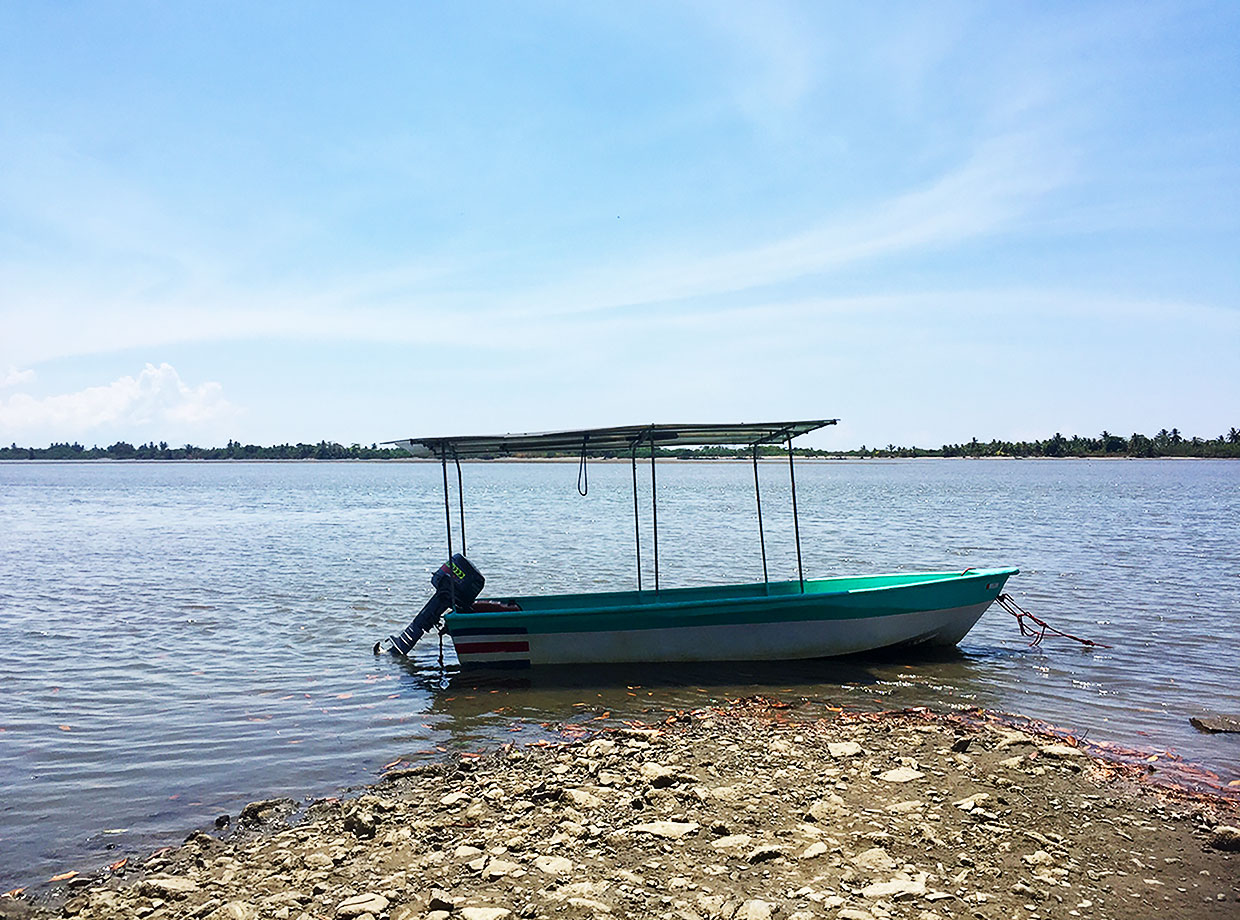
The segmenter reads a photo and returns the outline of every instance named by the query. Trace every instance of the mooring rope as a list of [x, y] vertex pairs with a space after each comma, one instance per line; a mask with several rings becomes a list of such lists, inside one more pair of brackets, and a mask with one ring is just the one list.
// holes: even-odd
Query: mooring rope
[[588, 440], [588, 435], [583, 441], [580, 456], [577, 485], [577, 490], [581, 496], [586, 496], [588, 492], [587, 444]]
[[[1038, 646], [1048, 633], [1053, 636], [1058, 636], [1070, 639], [1090, 647], [1111, 648], [1112, 646], [1079, 637], [1058, 629], [1020, 607], [1009, 594], [1001, 594], [996, 598], [999, 605], [1016, 619], [1019, 625], [1022, 636], [1033, 637], [1030, 646]], [[1039, 628], [1035, 629], [1026, 624], [1027, 619]]]

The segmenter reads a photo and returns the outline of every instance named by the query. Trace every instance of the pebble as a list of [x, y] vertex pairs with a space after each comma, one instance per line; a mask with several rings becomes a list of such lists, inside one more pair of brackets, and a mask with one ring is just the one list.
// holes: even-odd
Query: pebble
[[862, 869], [874, 871], [882, 871], [894, 869], [898, 863], [881, 847], [874, 847], [857, 854], [852, 860], [852, 864]]
[[512, 911], [506, 908], [496, 907], [463, 907], [460, 912], [461, 920], [502, 920], [512, 914]]
[[544, 855], [535, 858], [535, 866], [544, 873], [557, 876], [563, 876], [571, 874], [573, 870], [573, 862], [565, 857], [552, 855]]
[[198, 890], [198, 884], [191, 879], [161, 875], [156, 875], [143, 880], [140, 886], [141, 892], [149, 897], [157, 897], [173, 899], [184, 899], [191, 893]]
[[1062, 759], [1083, 757], [1086, 753], [1080, 747], [1064, 744], [1046, 744], [1037, 746], [1038, 753], [1048, 756]]
[[752, 843], [753, 839], [750, 835], [744, 834], [737, 834], [721, 837], [711, 842], [710, 845], [714, 849], [731, 853], [737, 855], [747, 850]]
[[890, 812], [905, 814], [923, 809], [925, 806], [925, 802], [918, 800], [906, 800], [889, 805], [886, 809]]
[[437, 888], [432, 888], [429, 894], [427, 904], [427, 909], [432, 912], [437, 911], [451, 912], [455, 907], [455, 902], [451, 894], [445, 890]]
[[634, 826], [633, 830], [660, 837], [678, 839], [694, 833], [701, 827], [697, 822], [682, 822], [661, 820], [641, 824]]
[[904, 783], [923, 778], [925, 774], [918, 770], [911, 767], [904, 766], [892, 769], [879, 774], [878, 778], [886, 782], [897, 783]]
[[899, 900], [907, 900], [927, 894], [926, 873], [921, 873], [915, 878], [911, 878], [903, 873], [885, 882], [874, 883], [863, 888], [861, 892], [862, 896], [872, 900], [886, 899]]
[[582, 788], [571, 789], [566, 791], [566, 795], [571, 803], [576, 807], [590, 809], [597, 808], [603, 804], [602, 799], [589, 790]]
[[828, 752], [831, 757], [838, 759], [857, 756], [862, 754], [863, 750], [860, 744], [854, 741], [844, 741], [842, 742], [832, 742], [827, 744]]
[[1215, 849], [1227, 851], [1240, 851], [1240, 828], [1228, 825], [1220, 825], [1215, 828], [1209, 839], [1209, 845]]
[[377, 831], [377, 821], [373, 812], [366, 808], [356, 807], [346, 812], [344, 816], [344, 829], [359, 838], [367, 839], [375, 837]]
[[246, 805], [240, 812], [239, 819], [242, 823], [252, 824], [260, 823], [269, 819], [277, 813], [293, 811], [295, 804], [291, 798], [276, 798], [253, 802]]
[[982, 802], [991, 798], [990, 794], [985, 792], [980, 792], [953, 802], [954, 806], [965, 811], [971, 811]]
[[733, 920], [770, 920], [774, 916], [775, 905], [762, 899], [751, 899], [744, 902], [733, 916]]
[[595, 899], [583, 897], [571, 897], [567, 900], [569, 905], [580, 909], [590, 910], [596, 913], [608, 914], [612, 910], [611, 906]]
[[837, 815], [846, 810], [846, 806], [843, 798], [833, 793], [827, 799], [816, 801], [810, 805], [806, 815], [808, 820], [826, 823], [831, 822]]
[[763, 845], [752, 850], [746, 857], [747, 861], [751, 864], [755, 864], [779, 858], [784, 855], [784, 848], [777, 845]]
[[335, 911], [336, 916], [343, 918], [353, 918], [360, 917], [365, 914], [378, 914], [386, 910], [390, 902], [386, 897], [375, 893], [364, 893], [345, 899], [338, 904]]
[[492, 859], [485, 866], [483, 873], [484, 877], [492, 880], [524, 872], [519, 864], [508, 861], [497, 859]]
[[679, 776], [679, 771], [672, 767], [653, 762], [648, 762], [641, 765], [639, 769], [640, 775], [655, 788], [664, 788], [675, 784]]

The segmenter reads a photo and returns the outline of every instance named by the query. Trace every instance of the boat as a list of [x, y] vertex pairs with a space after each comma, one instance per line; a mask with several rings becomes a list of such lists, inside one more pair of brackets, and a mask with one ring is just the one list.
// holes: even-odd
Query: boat
[[[785, 422], [713, 424], [658, 424], [488, 436], [406, 438], [388, 442], [419, 456], [438, 459], [442, 467], [448, 561], [432, 574], [433, 596], [404, 631], [387, 639], [388, 650], [406, 657], [421, 637], [436, 628], [450, 637], [462, 668], [515, 669], [559, 665], [799, 660], [832, 657], [911, 647], [951, 647], [959, 643], [1019, 570], [1013, 567], [806, 578], [803, 568], [792, 442], [795, 438], [837, 422], [836, 418]], [[628, 456], [632, 466], [636, 589], [566, 594], [480, 596], [487, 580], [466, 558], [462, 459], [544, 456], [549, 453], [578, 455], [578, 491], [587, 495], [589, 458]], [[757, 530], [763, 569], [763, 582], [695, 587], [663, 587], [659, 566], [656, 458], [659, 449], [726, 445], [747, 448], [753, 464]], [[786, 445], [797, 560], [798, 579], [771, 581], [768, 574], [758, 456], [769, 445]], [[638, 458], [650, 461], [650, 532], [653, 544], [653, 578], [647, 578], [642, 566], [642, 525], [638, 499]], [[451, 461], [456, 470], [461, 552], [455, 553], [448, 469]]]

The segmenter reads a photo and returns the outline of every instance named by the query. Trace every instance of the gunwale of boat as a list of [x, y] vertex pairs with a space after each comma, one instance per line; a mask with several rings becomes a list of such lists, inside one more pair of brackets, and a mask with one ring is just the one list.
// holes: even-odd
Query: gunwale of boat
[[[474, 630], [492, 625], [523, 624], [538, 632], [624, 629], [635, 630], [667, 627], [668, 621], [728, 623], [859, 619], [958, 607], [984, 600], [991, 601], [998, 590], [989, 587], [1019, 572], [1015, 567], [948, 572], [903, 573], [836, 577], [804, 581], [804, 592], [799, 581], [718, 585], [637, 592], [629, 591], [503, 597], [499, 600], [520, 605], [519, 610], [448, 613], [445, 618], [449, 634], [464, 629]], [[938, 595], [928, 604], [927, 595]]]

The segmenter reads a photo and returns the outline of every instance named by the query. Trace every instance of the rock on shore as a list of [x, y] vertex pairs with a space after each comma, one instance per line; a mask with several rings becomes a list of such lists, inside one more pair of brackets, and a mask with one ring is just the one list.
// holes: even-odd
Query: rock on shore
[[226, 840], [197, 832], [181, 847], [51, 905], [33, 906], [35, 916], [153, 920], [471, 920], [656, 917], [683, 920], [1021, 918], [1240, 917], [1240, 856], [1233, 855], [1234, 801], [1192, 802], [1105, 784], [1090, 758], [1071, 744], [1022, 732], [952, 723], [923, 713], [811, 717], [758, 700], [677, 716], [650, 727], [615, 726], [561, 746], [505, 748], [486, 757], [399, 772], [354, 800], [320, 802], [286, 818], [284, 803], [261, 803]]

